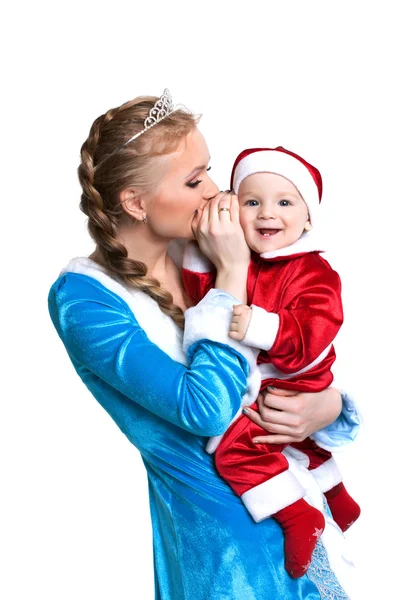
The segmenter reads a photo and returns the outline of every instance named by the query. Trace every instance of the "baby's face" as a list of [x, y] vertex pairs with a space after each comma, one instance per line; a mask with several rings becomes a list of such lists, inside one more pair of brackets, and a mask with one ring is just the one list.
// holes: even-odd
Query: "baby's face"
[[304, 231], [311, 229], [307, 207], [296, 187], [288, 180], [282, 176], [271, 173], [256, 173], [245, 178], [240, 186], [238, 195], [240, 210], [240, 220], [247, 243], [252, 250], [259, 254], [287, 247], [299, 239]]

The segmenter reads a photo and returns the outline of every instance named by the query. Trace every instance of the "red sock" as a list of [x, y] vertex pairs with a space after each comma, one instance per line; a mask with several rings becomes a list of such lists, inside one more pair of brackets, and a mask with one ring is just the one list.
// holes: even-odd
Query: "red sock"
[[360, 507], [348, 493], [342, 482], [326, 492], [325, 495], [334, 520], [344, 532], [357, 520], [361, 512]]
[[304, 575], [308, 569], [311, 563], [311, 557], [317, 542], [325, 527], [325, 521], [321, 512], [307, 503], [304, 499], [300, 499], [291, 505], [277, 512], [273, 516], [282, 526], [284, 534], [285, 567], [289, 574], [294, 578], [298, 578]]

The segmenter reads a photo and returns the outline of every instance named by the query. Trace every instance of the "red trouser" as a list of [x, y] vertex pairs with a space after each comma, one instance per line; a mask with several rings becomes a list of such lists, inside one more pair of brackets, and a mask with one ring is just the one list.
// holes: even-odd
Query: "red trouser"
[[[289, 444], [254, 444], [252, 439], [261, 435], [269, 434], [245, 415], [241, 415], [228, 429], [224, 435], [215, 453], [215, 462], [217, 470], [221, 476], [231, 487], [238, 496], [242, 496], [242, 494], [288, 469], [288, 461], [281, 451]], [[309, 459], [309, 470], [317, 468], [332, 457], [330, 452], [321, 448], [308, 437], [302, 442], [290, 444], [290, 446], [306, 454]], [[254, 403], [251, 408], [258, 411], [258, 404]]]

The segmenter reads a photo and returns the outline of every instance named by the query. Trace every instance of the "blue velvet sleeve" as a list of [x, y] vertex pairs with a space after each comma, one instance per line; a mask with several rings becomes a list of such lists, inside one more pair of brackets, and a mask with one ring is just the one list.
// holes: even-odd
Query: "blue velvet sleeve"
[[223, 344], [206, 340], [194, 344], [188, 351], [189, 367], [173, 360], [148, 338], [128, 306], [121, 298], [90, 277], [80, 274], [66, 273], [55, 282], [49, 293], [49, 310], [52, 321], [75, 367], [81, 375], [84, 370], [108, 384], [128, 398], [164, 419], [196, 435], [211, 436], [223, 433], [240, 407], [241, 399], [247, 387], [248, 362], [238, 351]]

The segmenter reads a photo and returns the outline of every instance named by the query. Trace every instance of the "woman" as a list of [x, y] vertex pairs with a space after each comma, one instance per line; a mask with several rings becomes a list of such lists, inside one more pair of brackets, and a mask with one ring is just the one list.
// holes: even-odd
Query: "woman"
[[[256, 355], [227, 336], [232, 304], [246, 301], [245, 292], [249, 253], [239, 224], [237, 198], [220, 192], [208, 175], [209, 153], [194, 116], [186, 110], [174, 110], [167, 92], [160, 98], [140, 97], [97, 118], [82, 149], [79, 176], [82, 189], [81, 208], [88, 217], [88, 229], [97, 246], [91, 258], [72, 260], [52, 287], [48, 298], [51, 318], [79, 375], [95, 397], [141, 453], [148, 472], [150, 501], [154, 537], [156, 598], [166, 600], [258, 599], [323, 598], [348, 598], [329, 565], [325, 548], [320, 541], [307, 576], [292, 580], [284, 569], [282, 532], [273, 519], [255, 525], [240, 501], [217, 475], [211, 458], [204, 450], [208, 436], [222, 434], [237, 411], [247, 387], [246, 375]], [[341, 409], [340, 395], [332, 389], [316, 394], [299, 394], [297, 402], [270, 394], [259, 399], [261, 412], [250, 411], [250, 417], [269, 431], [268, 441], [294, 441], [316, 431], [326, 441], [353, 437], [357, 426], [348, 421], [351, 411], [349, 406], [331, 426]], [[193, 238], [195, 233], [203, 252], [214, 262], [217, 270], [216, 289], [210, 291], [198, 306], [190, 308], [180, 280], [179, 253], [172, 240]], [[333, 546], [330, 563], [343, 566], [333, 524], [325, 546]], [[322, 509], [321, 495], [307, 486], [309, 500]], [[292, 466], [302, 476], [301, 465], [291, 458]], [[255, 398], [257, 390], [247, 389]], [[282, 410], [277, 420], [275, 408]], [[186, 357], [181, 346], [189, 348]]]

